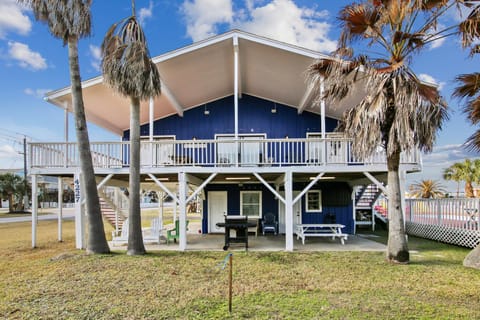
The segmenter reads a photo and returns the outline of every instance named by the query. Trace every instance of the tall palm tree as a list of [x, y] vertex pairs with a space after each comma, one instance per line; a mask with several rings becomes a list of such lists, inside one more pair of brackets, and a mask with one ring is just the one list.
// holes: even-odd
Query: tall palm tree
[[[388, 180], [389, 231], [387, 251], [387, 261], [402, 263], [409, 263], [409, 255], [404, 226], [401, 201], [399, 172], [400, 154], [418, 148], [423, 151], [430, 152], [433, 146], [436, 134], [447, 117], [446, 103], [439, 93], [437, 87], [421, 82], [409, 66], [414, 55], [419, 53], [428, 43], [453, 34], [452, 28], [439, 30], [438, 20], [444, 13], [457, 4], [457, 1], [420, 0], [366, 0], [346, 6], [340, 11], [339, 18], [342, 30], [335, 59], [321, 59], [310, 66], [307, 72], [309, 81], [317, 90], [317, 104], [324, 98], [330, 103], [335, 103], [354, 94], [354, 87], [362, 84], [367, 94], [360, 101], [344, 114], [342, 124], [337, 128], [353, 139], [353, 153], [360, 158], [369, 157], [380, 144], [385, 148], [387, 158]], [[372, 55], [355, 55], [351, 46], [358, 40], [366, 41], [360, 49]], [[323, 95], [320, 89], [324, 84], [325, 88]], [[458, 1], [458, 5], [463, 5], [463, 1]]]
[[157, 68], [150, 58], [144, 33], [135, 15], [135, 6], [132, 0], [132, 16], [125, 19], [111, 26], [106, 35], [102, 44], [102, 68], [105, 82], [122, 95], [130, 98], [130, 149], [129, 206], [129, 233], [127, 254], [132, 255], [145, 254], [145, 249], [142, 235], [141, 224], [140, 197], [140, 124], [139, 120], [140, 110], [140, 101], [159, 95], [161, 91], [160, 77]]
[[473, 183], [479, 183], [480, 175], [480, 159], [472, 160], [466, 158], [463, 162], [455, 163], [451, 166], [444, 170], [443, 176], [445, 180], [461, 181], [465, 181], [465, 197], [470, 198], [474, 198]]
[[91, 0], [65, 0], [61, 1], [43, 0], [18, 0], [19, 2], [27, 5], [32, 9], [36, 19], [47, 24], [52, 35], [57, 38], [61, 39], [68, 48], [69, 65], [72, 96], [72, 103], [74, 112], [76, 135], [79, 147], [80, 163], [86, 195], [85, 194], [88, 222], [88, 230], [87, 253], [108, 253], [110, 250], [106, 239], [94, 172], [83, 101], [78, 54], [78, 40], [91, 34], [91, 19], [90, 10]]
[[421, 198], [426, 199], [443, 197], [445, 194], [445, 190], [442, 185], [437, 181], [428, 179], [426, 180], [422, 180], [411, 185], [412, 195], [417, 198]]

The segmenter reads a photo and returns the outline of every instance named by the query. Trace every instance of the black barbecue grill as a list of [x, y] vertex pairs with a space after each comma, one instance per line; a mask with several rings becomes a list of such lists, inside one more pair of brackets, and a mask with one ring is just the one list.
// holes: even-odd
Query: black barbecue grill
[[[225, 242], [223, 250], [228, 250], [231, 243], [245, 243], [245, 249], [248, 250], [248, 228], [257, 226], [255, 221], [249, 222], [247, 216], [239, 216], [225, 215], [225, 222], [216, 224], [217, 227], [225, 227]], [[231, 233], [231, 230], [235, 230], [235, 234], [234, 237]]]

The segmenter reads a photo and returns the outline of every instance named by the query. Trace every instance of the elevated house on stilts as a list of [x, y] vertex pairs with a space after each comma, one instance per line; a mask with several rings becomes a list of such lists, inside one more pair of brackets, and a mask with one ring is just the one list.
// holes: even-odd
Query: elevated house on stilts
[[[153, 58], [162, 78], [162, 95], [154, 99], [142, 102], [141, 111], [141, 169], [142, 189], [154, 187], [168, 194], [178, 204], [179, 230], [178, 250], [188, 250], [186, 228], [188, 203], [201, 194], [201, 232], [205, 234], [224, 232], [216, 223], [224, 221], [224, 215], [238, 215], [262, 221], [267, 213], [273, 215], [278, 223], [278, 233], [285, 235], [285, 251], [292, 251], [297, 244], [295, 234], [297, 225], [333, 223], [344, 225], [342, 232], [353, 235], [358, 224], [373, 224], [372, 203], [384, 189], [387, 176], [386, 158], [381, 147], [369, 159], [357, 160], [351, 152], [349, 138], [334, 130], [344, 111], [351, 107], [358, 97], [365, 94], [360, 86], [354, 95], [341, 104], [313, 103], [314, 90], [305, 83], [305, 70], [315, 59], [327, 57], [321, 53], [240, 31], [234, 30]], [[87, 120], [122, 137], [117, 142], [91, 142], [95, 173], [100, 186], [128, 186], [129, 158], [129, 101], [106, 87], [101, 76], [82, 82]], [[64, 141], [52, 143], [30, 143], [30, 172], [33, 176], [33, 194], [37, 188], [35, 177], [40, 174], [79, 179], [79, 159], [76, 143]], [[71, 112], [71, 91], [68, 87], [48, 93], [46, 99], [66, 112]], [[419, 171], [421, 167], [420, 153], [402, 155], [402, 173]], [[77, 199], [77, 247], [84, 248], [81, 198]]]

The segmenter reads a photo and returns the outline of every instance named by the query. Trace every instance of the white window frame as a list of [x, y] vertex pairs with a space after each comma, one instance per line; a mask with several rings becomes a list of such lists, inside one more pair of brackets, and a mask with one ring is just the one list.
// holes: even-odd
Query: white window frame
[[[308, 212], [322, 212], [323, 208], [322, 207], [322, 194], [321, 190], [308, 190], [305, 196], [305, 211]], [[309, 207], [309, 203], [308, 198], [309, 198], [309, 194], [311, 194], [314, 193], [318, 194], [318, 209], [312, 209]]]
[[260, 190], [249, 190], [245, 191], [240, 191], [240, 215], [243, 216], [244, 216], [243, 211], [243, 195], [246, 194], [259, 194], [259, 204], [258, 202], [259, 210], [259, 215], [257, 216], [248, 216], [248, 218], [256, 218], [261, 219], [263, 215], [262, 212], [262, 191]]

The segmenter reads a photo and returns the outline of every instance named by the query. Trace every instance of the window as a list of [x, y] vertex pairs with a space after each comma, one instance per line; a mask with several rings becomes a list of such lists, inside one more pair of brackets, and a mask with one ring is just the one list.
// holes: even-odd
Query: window
[[308, 191], [306, 195], [306, 212], [321, 212], [322, 210], [322, 206], [321, 191], [319, 190], [314, 190], [312, 191]]
[[261, 197], [262, 191], [241, 191], [240, 196], [240, 208], [241, 212], [240, 213], [242, 216], [255, 217], [261, 218], [261, 213], [262, 201]]

